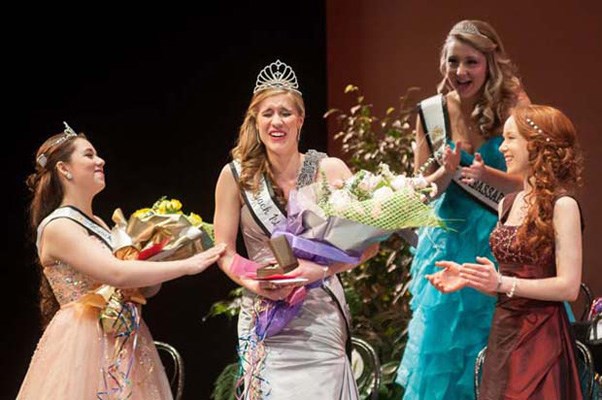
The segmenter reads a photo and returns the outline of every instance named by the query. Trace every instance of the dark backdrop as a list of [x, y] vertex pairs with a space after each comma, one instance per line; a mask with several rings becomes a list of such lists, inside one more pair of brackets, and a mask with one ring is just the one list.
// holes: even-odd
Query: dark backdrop
[[[135, 12], [93, 10], [79, 15], [55, 9], [7, 15], [3, 29], [4, 98], [2, 147], [3, 207], [5, 223], [3, 260], [1, 398], [15, 397], [41, 333], [38, 320], [35, 252], [27, 232], [27, 206], [29, 195], [23, 181], [33, 169], [35, 149], [50, 135], [61, 131], [65, 120], [77, 131], [85, 132], [105, 161], [107, 188], [95, 199], [95, 212], [108, 222], [116, 206], [128, 214], [141, 207], [148, 206], [163, 194], [180, 199], [186, 211], [195, 211], [211, 222], [214, 205], [213, 189], [222, 165], [226, 163], [252, 92], [257, 71], [277, 57], [295, 68], [308, 109], [301, 146], [326, 151], [327, 135], [322, 115], [326, 109], [325, 12], [323, 1], [294, 3], [264, 1], [206, 7], [202, 13]], [[225, 297], [234, 286], [215, 265], [200, 276], [182, 278], [164, 284], [161, 292], [146, 305], [142, 313], [155, 339], [168, 342], [179, 349], [186, 362], [185, 399], [208, 399], [215, 379], [225, 365], [235, 360], [235, 323], [220, 317], [202, 321], [212, 303]]]

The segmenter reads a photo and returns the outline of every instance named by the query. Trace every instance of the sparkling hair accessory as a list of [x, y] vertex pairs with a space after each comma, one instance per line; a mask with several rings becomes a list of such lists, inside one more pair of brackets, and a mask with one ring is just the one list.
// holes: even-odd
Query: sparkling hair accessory
[[462, 34], [467, 34], [479, 36], [490, 39], [486, 35], [482, 34], [478, 29], [472, 22], [468, 21], [464, 21], [455, 25], [450, 32], [449, 35]]
[[[527, 117], [526, 120], [526, 121], [534, 130], [540, 134], [544, 134], [543, 130], [536, 124], [535, 125], [534, 121]], [[549, 142], [550, 140], [549, 136], [545, 138], [546, 142]]]
[[[68, 140], [76, 137], [77, 133], [64, 121], [65, 128], [62, 135], [58, 138], [51, 144], [50, 143], [49, 149], [59, 145]], [[48, 158], [45, 153], [42, 153], [36, 158], [36, 162], [43, 168], [45, 167], [48, 161]]]
[[261, 70], [257, 77], [255, 87], [252, 93], [267, 89], [284, 89], [293, 91], [301, 95], [301, 92], [297, 89], [299, 87], [296, 76], [292, 68], [279, 60], [276, 61], [268, 65]]

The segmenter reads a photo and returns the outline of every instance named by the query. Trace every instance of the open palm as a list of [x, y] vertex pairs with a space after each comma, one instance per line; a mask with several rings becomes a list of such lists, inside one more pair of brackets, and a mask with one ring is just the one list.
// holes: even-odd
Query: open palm
[[454, 292], [463, 288], [467, 285], [467, 280], [460, 276], [460, 265], [451, 261], [439, 261], [435, 263], [435, 265], [442, 268], [442, 270], [426, 276], [430, 283], [438, 290], [444, 293]]

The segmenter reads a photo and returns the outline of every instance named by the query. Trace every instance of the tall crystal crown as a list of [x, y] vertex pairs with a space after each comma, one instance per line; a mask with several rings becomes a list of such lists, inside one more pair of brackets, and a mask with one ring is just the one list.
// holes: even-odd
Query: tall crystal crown
[[[53, 148], [72, 138], [77, 137], [77, 133], [65, 122], [63, 121], [65, 128], [61, 136], [55, 140], [52, 144], [49, 145], [49, 148]], [[36, 158], [36, 161], [43, 169], [47, 163], [48, 159], [47, 154], [43, 153]]]
[[460, 34], [467, 34], [481, 36], [487, 38], [487, 36], [481, 33], [476, 26], [472, 22], [468, 21], [464, 21], [455, 25], [450, 32], [449, 35]]
[[297, 89], [299, 87], [296, 76], [292, 68], [279, 60], [277, 60], [263, 68], [258, 75], [253, 93], [267, 89], [284, 89], [294, 91], [300, 95], [302, 93]]

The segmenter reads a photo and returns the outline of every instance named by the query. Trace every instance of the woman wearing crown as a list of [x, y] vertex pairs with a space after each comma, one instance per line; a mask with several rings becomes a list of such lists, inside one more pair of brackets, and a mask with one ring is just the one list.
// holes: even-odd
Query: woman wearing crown
[[[139, 312], [139, 307], [128, 302], [114, 324], [100, 324], [100, 309], [105, 305], [90, 293], [105, 284], [121, 288], [151, 288], [154, 293], [159, 283], [182, 276], [200, 273], [217, 260], [225, 248], [222, 244], [184, 260], [158, 262], [118, 259], [113, 255], [111, 233], [106, 223], [94, 214], [92, 206], [93, 198], [105, 188], [104, 161], [83, 134], [77, 134], [67, 126], [63, 132], [52, 136], [43, 143], [37, 152], [35, 172], [28, 177], [27, 184], [34, 194], [30, 206], [31, 226], [35, 233], [41, 271], [40, 290], [40, 306], [46, 327], [36, 349], [17, 397], [18, 400], [38, 400], [42, 399], [71, 400], [93, 399], [114, 400], [164, 400], [172, 398], [171, 389], [151, 335]], [[151, 294], [148, 290], [142, 289], [145, 295]]]
[[[298, 312], [280, 330], [259, 331], [261, 312], [281, 301], [290, 301], [299, 289], [292, 286], [280, 286], [266, 287], [236, 271], [256, 269], [274, 259], [267, 242], [275, 226], [286, 217], [286, 204], [290, 191], [325, 178], [331, 183], [351, 176], [351, 172], [341, 160], [313, 150], [303, 153], [299, 152], [299, 139], [305, 115], [304, 103], [292, 68], [278, 60], [268, 65], [259, 73], [251, 101], [240, 129], [237, 144], [231, 152], [233, 161], [222, 169], [216, 187], [214, 224], [216, 241], [227, 243], [229, 249], [219, 263], [224, 272], [244, 289], [238, 325], [240, 361], [244, 372], [238, 391], [244, 399], [262, 399], [269, 395], [272, 399], [358, 399], [358, 393], [348, 357], [350, 334], [349, 314], [342, 286], [335, 273], [355, 266], [347, 264], [335, 264], [327, 267], [301, 259], [295, 271], [295, 276], [307, 279], [304, 288], [307, 292]], [[249, 259], [244, 258], [235, 251], [239, 225]], [[374, 247], [364, 254], [364, 259], [374, 254]]]
[[412, 315], [408, 330], [408, 339], [396, 380], [404, 387], [404, 399], [448, 399], [461, 400], [474, 398], [473, 373], [476, 355], [486, 345], [496, 299], [468, 288], [446, 296], [439, 292], [423, 278], [436, 271], [435, 261], [443, 259], [474, 263], [477, 256], [492, 258], [488, 237], [497, 220], [497, 204], [504, 195], [520, 187], [521, 179], [505, 173], [506, 165], [499, 148], [503, 123], [516, 105], [529, 102], [516, 75], [515, 70], [495, 30], [486, 22], [465, 20], [454, 25], [446, 39], [441, 52], [440, 69], [444, 78], [438, 86], [440, 94], [421, 101], [418, 108], [415, 161], [416, 173], [424, 174], [427, 180], [438, 184], [440, 196], [434, 203], [438, 216], [448, 222], [449, 230], [422, 228], [411, 268], [412, 282], [410, 287]]

